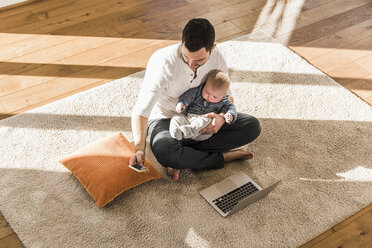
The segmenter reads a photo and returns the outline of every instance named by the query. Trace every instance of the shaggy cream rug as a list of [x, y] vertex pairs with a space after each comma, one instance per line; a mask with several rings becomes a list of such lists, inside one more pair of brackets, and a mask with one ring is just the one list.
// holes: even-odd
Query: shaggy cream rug
[[[228, 163], [224, 169], [211, 171], [183, 171], [178, 183], [167, 179], [155, 180], [136, 187], [124, 193], [103, 209], [98, 209], [93, 201], [76, 179], [59, 163], [58, 159], [97, 139], [120, 131], [131, 140], [130, 116], [144, 73], [143, 71], [107, 84], [7, 119], [0, 122], [1, 155], [0, 160], [0, 210], [26, 247], [250, 247], [297, 247], [320, 234], [372, 202], [372, 108], [284, 46], [262, 37], [245, 36], [218, 45], [228, 61], [237, 110], [256, 116], [261, 120], [263, 132], [258, 139], [244, 148], [253, 151], [256, 156], [253, 160]], [[284, 180], [269, 196], [228, 218], [221, 218], [199, 194], [200, 190], [239, 171], [244, 171], [264, 187], [280, 179]], [[161, 169], [151, 154], [150, 159]]]

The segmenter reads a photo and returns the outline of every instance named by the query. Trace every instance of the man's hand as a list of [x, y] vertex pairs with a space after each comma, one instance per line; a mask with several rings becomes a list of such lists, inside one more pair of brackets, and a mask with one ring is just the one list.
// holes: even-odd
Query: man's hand
[[206, 134], [212, 134], [217, 133], [222, 126], [225, 122], [225, 118], [222, 115], [212, 112], [205, 115], [203, 115], [203, 117], [212, 118], [212, 122], [206, 127], [200, 131], [201, 133]]
[[145, 161], [145, 153], [142, 149], [138, 149], [135, 153], [130, 159], [129, 161], [129, 165], [140, 164], [138, 165], [143, 165]]

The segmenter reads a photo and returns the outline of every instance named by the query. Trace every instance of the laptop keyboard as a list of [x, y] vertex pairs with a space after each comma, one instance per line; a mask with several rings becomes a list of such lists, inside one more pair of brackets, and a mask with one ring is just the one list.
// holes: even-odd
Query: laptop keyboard
[[213, 201], [220, 210], [225, 213], [229, 212], [240, 200], [260, 190], [254, 186], [251, 182], [247, 182], [249, 183], [243, 185], [224, 195], [214, 200]]

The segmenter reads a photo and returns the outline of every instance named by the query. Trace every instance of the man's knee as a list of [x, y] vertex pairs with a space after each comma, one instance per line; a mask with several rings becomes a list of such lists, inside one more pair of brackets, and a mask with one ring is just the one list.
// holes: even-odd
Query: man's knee
[[260, 121], [256, 118], [252, 116], [249, 116], [249, 117], [245, 123], [243, 130], [242, 128], [243, 135], [247, 138], [247, 142], [249, 143], [256, 139], [260, 134], [261, 132], [261, 126]]
[[251, 131], [254, 137], [255, 140], [260, 134], [261, 132], [261, 126], [260, 122], [257, 118], [253, 117], [252, 118]]
[[154, 155], [160, 164], [167, 167], [170, 166], [171, 168], [172, 164], [172, 163], [178, 159], [175, 158], [176, 154], [177, 144], [176, 146], [177, 141], [170, 137], [166, 137], [162, 136], [163, 137], [155, 137], [153, 141], [151, 143], [151, 148]]

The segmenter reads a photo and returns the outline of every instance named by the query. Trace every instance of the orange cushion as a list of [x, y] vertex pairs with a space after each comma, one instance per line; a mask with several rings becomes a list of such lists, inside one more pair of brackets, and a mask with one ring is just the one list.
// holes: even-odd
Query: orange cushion
[[123, 192], [131, 188], [150, 180], [162, 178], [162, 174], [156, 170], [147, 158], [144, 164], [149, 170], [149, 173], [140, 173], [133, 170], [128, 167], [129, 161], [135, 150], [134, 146], [127, 140], [123, 134], [117, 132], [117, 134], [104, 138], [98, 140], [92, 143], [87, 145], [68, 157], [59, 160], [80, 182], [95, 201], [99, 208], [103, 207]]

